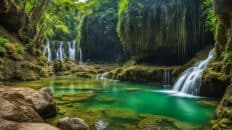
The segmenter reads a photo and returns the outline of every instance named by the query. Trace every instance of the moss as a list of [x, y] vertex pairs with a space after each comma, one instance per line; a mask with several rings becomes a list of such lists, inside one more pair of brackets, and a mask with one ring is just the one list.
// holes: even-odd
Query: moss
[[55, 62], [54, 60], [53, 68], [55, 72], [55, 73], [63, 71], [63, 66], [62, 61], [58, 60], [56, 60]]
[[214, 101], [213, 99], [213, 101], [209, 100], [201, 100], [196, 102], [199, 103], [197, 104], [204, 106], [211, 107], [215, 107], [220, 103], [218, 101]]
[[157, 66], [139, 65], [134, 65], [132, 66], [123, 66], [122, 68], [118, 68], [110, 72], [109, 71], [108, 77], [115, 79], [118, 79], [124, 81], [130, 81], [142, 83], [148, 83], [159, 84], [163, 84], [163, 72], [166, 70], [170, 71], [171, 74], [175, 67], [165, 67]]
[[3, 57], [7, 51], [6, 50], [5, 48], [0, 46], [0, 57]]
[[159, 129], [157, 128], [166, 129], [176, 129], [191, 130], [198, 129], [198, 126], [194, 126], [190, 124], [185, 123], [181, 121], [175, 119], [162, 116], [158, 116], [146, 114], [144, 115], [142, 115], [143, 119], [139, 121], [138, 126], [139, 129]]
[[228, 84], [229, 84], [229, 78], [220, 71], [217, 71], [217, 69], [221, 70], [221, 65], [218, 65], [216, 62], [215, 64], [211, 63], [209, 67], [204, 71], [202, 80], [202, 84], [200, 90], [200, 95], [202, 96], [215, 97], [219, 97], [223, 96], [224, 93]]
[[68, 94], [70, 95], [63, 94], [59, 95], [55, 95], [55, 99], [56, 98], [59, 100], [61, 101], [58, 103], [62, 103], [60, 104], [65, 103], [63, 104], [69, 103], [80, 102], [87, 101], [94, 97], [95, 95], [95, 93], [93, 92], [81, 92], [83, 93], [75, 94]]
[[117, 99], [106, 96], [99, 96], [101, 97], [97, 97], [96, 99], [98, 102], [111, 103], [117, 101], [115, 100]]
[[138, 116], [136, 112], [132, 110], [128, 109], [114, 108], [108, 111], [107, 110], [103, 112], [106, 114], [107, 118], [108, 117], [116, 119], [121, 119], [134, 120], [138, 120]]

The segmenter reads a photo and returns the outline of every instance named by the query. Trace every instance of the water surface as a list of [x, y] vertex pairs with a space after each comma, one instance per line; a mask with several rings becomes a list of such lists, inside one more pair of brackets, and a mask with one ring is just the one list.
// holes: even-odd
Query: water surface
[[36, 81], [28, 82], [9, 83], [6, 85], [15, 86], [30, 87], [38, 89], [44, 87], [49, 87], [53, 91], [55, 100], [60, 110], [60, 111], [57, 117], [46, 120], [50, 123], [55, 124], [58, 119], [66, 116], [83, 118], [90, 126], [91, 129], [95, 129], [96, 125], [102, 127], [106, 125], [109, 130], [113, 129], [118, 130], [123, 129], [127, 130], [138, 129], [158, 129], [162, 127], [169, 129], [197, 129], [200, 127], [208, 125], [209, 121], [214, 117], [215, 106], [210, 104], [215, 104], [216, 101], [212, 99], [199, 98], [193, 97], [183, 97], [163, 92], [162, 86], [155, 86], [124, 82], [105, 80], [98, 81], [93, 79], [87, 79], [75, 77], [55, 77], [48, 79], [44, 79]]

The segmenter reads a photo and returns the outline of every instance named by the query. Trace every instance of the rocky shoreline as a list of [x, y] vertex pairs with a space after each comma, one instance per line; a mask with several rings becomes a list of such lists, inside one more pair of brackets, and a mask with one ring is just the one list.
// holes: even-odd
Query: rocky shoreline
[[0, 129], [3, 130], [23, 130], [27, 129], [40, 130], [76, 130], [87, 130], [89, 129], [87, 124], [81, 119], [77, 118], [68, 118], [60, 119], [58, 122], [57, 126], [61, 128], [59, 128], [55, 127], [45, 123], [44, 119], [55, 116], [57, 114], [58, 110], [55, 103], [53, 101], [51, 91], [47, 88], [43, 88], [38, 91], [30, 88], [12, 88], [4, 86], [0, 86]]

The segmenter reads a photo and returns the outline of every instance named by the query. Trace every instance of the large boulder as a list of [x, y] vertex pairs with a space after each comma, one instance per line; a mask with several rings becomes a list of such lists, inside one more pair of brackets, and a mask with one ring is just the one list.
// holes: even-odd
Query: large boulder
[[29, 102], [25, 101], [24, 97], [22, 95], [15, 93], [5, 93], [0, 96], [0, 118], [7, 119], [5, 120], [10, 120], [20, 122], [40, 122], [44, 121], [42, 119], [36, 111], [34, 111], [34, 110]]
[[[43, 89], [40, 91], [35, 90], [30, 88], [9, 88], [11, 89], [6, 88], [2, 88], [2, 92], [10, 94], [11, 93], [15, 93], [22, 96], [25, 100], [31, 104], [33, 109], [43, 118], [46, 118], [54, 116], [57, 114], [57, 109], [55, 103], [53, 101], [51, 94], [48, 90]], [[1, 90], [0, 88], [0, 92], [1, 94]]]
[[12, 121], [8, 121], [0, 118], [0, 129], [3, 130], [59, 130], [59, 129], [50, 125], [43, 123], [19, 123]]
[[87, 124], [86, 125], [85, 121], [79, 118], [72, 118], [66, 117], [61, 119], [60, 119], [57, 124], [57, 127], [62, 129], [63, 130], [89, 130], [89, 128]]

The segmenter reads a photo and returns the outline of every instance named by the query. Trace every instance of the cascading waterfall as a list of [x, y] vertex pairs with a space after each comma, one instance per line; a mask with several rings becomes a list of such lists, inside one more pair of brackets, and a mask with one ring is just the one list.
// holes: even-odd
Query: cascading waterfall
[[106, 77], [109, 73], [110, 72], [106, 72], [102, 74], [97, 74], [96, 76], [96, 80], [103, 80], [108, 79]]
[[80, 57], [79, 62], [81, 65], [83, 63], [83, 59], [82, 50], [80, 46], [79, 49], [79, 53]]
[[76, 41], [74, 40], [73, 39], [72, 43], [68, 42], [68, 46], [69, 50], [68, 48], [69, 54], [69, 58], [74, 61], [75, 61], [76, 51]]
[[184, 71], [180, 77], [175, 84], [173, 88], [174, 91], [178, 91], [179, 92], [188, 94], [197, 95], [199, 94], [199, 89], [201, 85], [201, 82], [204, 69], [206, 69], [209, 63], [213, 57], [214, 51], [214, 49], [212, 49], [209, 53], [208, 58], [204, 60], [199, 62], [199, 63], [188, 69]]
[[57, 59], [63, 61], [65, 57], [65, 55], [63, 45], [63, 41], [61, 41], [61, 42], [58, 49], [56, 53]]
[[44, 55], [48, 54], [47, 55], [48, 62], [51, 62], [52, 60], [52, 55], [50, 46], [50, 42], [48, 38], [46, 41], [46, 44], [44, 50]]
[[164, 78], [163, 85], [164, 86], [169, 86], [170, 84], [170, 71], [165, 69], [163, 73]]

